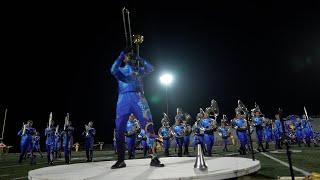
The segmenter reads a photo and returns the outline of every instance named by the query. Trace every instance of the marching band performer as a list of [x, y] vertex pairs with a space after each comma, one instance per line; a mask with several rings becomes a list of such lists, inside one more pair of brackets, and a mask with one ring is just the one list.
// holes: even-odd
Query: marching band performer
[[275, 145], [275, 149], [282, 149], [281, 145], [281, 141], [283, 134], [282, 126], [280, 118], [280, 114], [278, 112], [275, 114], [275, 118], [276, 118], [274, 122], [274, 127], [275, 125], [274, 132], [275, 140], [276, 144]]
[[65, 121], [64, 128], [61, 134], [63, 138], [63, 146], [64, 150], [65, 162], [66, 164], [70, 164], [71, 160], [71, 149], [73, 145], [73, 139], [74, 127], [72, 127], [71, 121], [69, 119], [69, 115], [68, 112], [66, 118], [65, 116]]
[[204, 150], [205, 152], [204, 143], [204, 129], [201, 128], [201, 122], [204, 116], [204, 112], [202, 108], [200, 108], [200, 112], [197, 114], [196, 121], [193, 126], [192, 129], [193, 135], [194, 133], [194, 139], [193, 141], [194, 151], [197, 144], [201, 144], [203, 152]]
[[294, 123], [295, 127], [295, 136], [299, 147], [301, 147], [301, 143], [303, 143], [303, 131], [302, 122], [300, 118], [296, 118], [295, 125]]
[[201, 123], [201, 126], [205, 129], [204, 134], [204, 143], [206, 147], [206, 155], [208, 156], [212, 156], [212, 150], [214, 143], [214, 130], [215, 132], [217, 128], [216, 124], [216, 120], [209, 117], [210, 113], [210, 109], [208, 108], [206, 108], [206, 110], [204, 114], [204, 117]]
[[91, 121], [87, 124], [89, 125], [85, 125], [85, 132], [84, 130], [83, 134], [85, 137], [85, 144], [86, 154], [87, 162], [92, 162], [93, 156], [93, 151], [94, 137], [96, 133], [95, 127], [94, 129], [93, 126], [93, 122]]
[[162, 127], [158, 130], [158, 134], [161, 139], [162, 137], [162, 142], [165, 154], [165, 156], [169, 157], [170, 140], [172, 137], [172, 130], [170, 126], [170, 121], [168, 116], [164, 113], [164, 116], [161, 121]]
[[55, 155], [55, 158], [59, 158], [57, 157], [61, 158], [61, 132], [59, 130], [59, 125], [56, 126], [55, 135], [55, 153], [54, 151]]
[[317, 143], [315, 137], [314, 139], [314, 134], [312, 126], [309, 119], [306, 115], [303, 115], [302, 118], [301, 123], [302, 121], [303, 132], [306, 143], [308, 147], [310, 147], [310, 143], [313, 142], [314, 146], [315, 147], [319, 147], [319, 145]]
[[[118, 81], [119, 92], [115, 124], [116, 124], [116, 135], [118, 158], [117, 162], [111, 167], [113, 169], [127, 167], [124, 161], [125, 157], [125, 136], [124, 136], [129, 115], [132, 113], [137, 117], [140, 122], [141, 128], [150, 131], [146, 131], [147, 137], [149, 141], [152, 146], [153, 152], [155, 149], [155, 143], [152, 143], [152, 139], [156, 138], [153, 127], [153, 123], [149, 123], [150, 127], [146, 128], [147, 123], [152, 121], [152, 116], [146, 98], [144, 97], [143, 84], [143, 77], [149, 74], [153, 71], [153, 67], [148, 61], [138, 57], [133, 53], [129, 51], [122, 51], [119, 56], [115, 61], [111, 68], [111, 72]], [[165, 165], [161, 164], [155, 152], [154, 151], [150, 166], [162, 167]], [[125, 63], [125, 67], [120, 67], [123, 61]], [[136, 60], [138, 60], [138, 64], [142, 65], [141, 67], [137, 66]]]
[[27, 124], [23, 124], [23, 125], [22, 129], [18, 132], [18, 136], [21, 136], [21, 140], [20, 147], [21, 152], [20, 154], [18, 163], [21, 163], [28, 150], [31, 149], [31, 163], [33, 163], [32, 145], [32, 137], [35, 133], [36, 129], [32, 127], [33, 123], [33, 121], [29, 120], [28, 119]]
[[140, 129], [139, 121], [136, 118], [132, 113], [129, 117], [129, 120], [127, 122], [127, 126], [126, 131], [125, 133], [127, 146], [129, 159], [134, 159], [135, 157], [135, 147], [137, 134], [139, 133]]
[[53, 161], [54, 157], [55, 143], [55, 132], [54, 121], [52, 119], [52, 113], [50, 113], [49, 118], [49, 122], [48, 126], [45, 130], [46, 141], [47, 159], [49, 165], [54, 165]]
[[34, 136], [33, 137], [33, 152], [38, 152], [40, 155], [42, 159], [43, 157], [40, 147], [40, 133], [36, 131]]
[[218, 129], [218, 133], [221, 137], [223, 141], [224, 145], [224, 147], [223, 151], [228, 151], [228, 147], [227, 147], [229, 143], [228, 139], [231, 135], [231, 132], [229, 127], [227, 127], [228, 125], [227, 119], [226, 115], [223, 115], [223, 118], [221, 120], [221, 125]]
[[[207, 156], [212, 156], [212, 148], [214, 144], [214, 133], [217, 129], [217, 126], [216, 119], [219, 113], [219, 110], [217, 102], [213, 99], [212, 101], [211, 99], [211, 105], [205, 109], [204, 117], [201, 122], [201, 125], [204, 130], [204, 142], [206, 146], [207, 154]], [[215, 119], [210, 118], [211, 114], [213, 114], [214, 118]]]
[[238, 108], [235, 109], [236, 114], [236, 118], [232, 120], [232, 124], [233, 128], [235, 128], [237, 136], [240, 142], [239, 154], [244, 155], [246, 154], [246, 147], [248, 144], [247, 127], [247, 122], [243, 117], [241, 114], [241, 110]]
[[178, 147], [178, 157], [182, 157], [182, 149], [184, 138], [185, 124], [184, 126], [183, 122], [185, 118], [184, 115], [182, 111], [182, 108], [177, 108], [177, 115], [175, 117], [175, 124], [172, 129], [174, 137], [175, 137], [176, 143]]
[[264, 123], [264, 117], [263, 117], [259, 107], [257, 104], [255, 104], [255, 108], [251, 110], [252, 114], [252, 118], [253, 126], [255, 127], [256, 135], [258, 146], [257, 150], [260, 152], [261, 152], [260, 146], [261, 147], [263, 152], [267, 152], [266, 151], [263, 145], [264, 127], [263, 129]]
[[144, 157], [147, 157], [148, 149], [149, 149], [148, 146], [147, 141], [147, 137], [144, 129], [141, 129], [139, 134], [138, 135], [138, 140], [140, 141], [140, 145], [141, 145], [143, 151]]
[[271, 119], [267, 119], [265, 125], [264, 133], [265, 137], [265, 141], [266, 145], [265, 144], [265, 149], [269, 149], [269, 143], [272, 141], [273, 137], [273, 123]]
[[188, 123], [191, 122], [191, 115], [187, 113], [185, 114], [185, 118], [183, 122], [184, 126], [185, 126], [184, 139], [183, 146], [184, 144], [184, 153], [182, 154], [187, 155], [189, 155], [189, 151], [188, 150], [190, 142], [190, 136], [192, 132], [192, 128], [190, 124]]

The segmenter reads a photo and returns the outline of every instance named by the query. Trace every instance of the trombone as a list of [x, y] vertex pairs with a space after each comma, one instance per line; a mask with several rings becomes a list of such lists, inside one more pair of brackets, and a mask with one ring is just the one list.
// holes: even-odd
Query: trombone
[[[126, 44], [126, 48], [133, 48], [133, 42], [136, 46], [136, 57], [140, 57], [139, 52], [140, 54], [140, 46], [143, 42], [144, 40], [144, 36], [138, 34], [136, 35], [132, 35], [131, 27], [130, 16], [130, 12], [125, 6], [122, 10], [123, 23], [124, 27], [124, 31]], [[138, 60], [137, 65], [139, 67], [140, 67], [140, 63]], [[133, 54], [133, 49], [131, 51]]]

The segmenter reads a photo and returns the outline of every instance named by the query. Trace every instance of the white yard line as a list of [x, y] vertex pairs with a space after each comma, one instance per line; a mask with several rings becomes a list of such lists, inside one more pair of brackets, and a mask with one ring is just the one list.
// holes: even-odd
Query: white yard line
[[[289, 164], [274, 157], [263, 152], [261, 152], [261, 154], [281, 164], [287, 167], [289, 167]], [[293, 170], [297, 171], [301, 173], [306, 176], [309, 175], [310, 175], [310, 173], [306, 171], [301, 169], [294, 166], [292, 166]]]

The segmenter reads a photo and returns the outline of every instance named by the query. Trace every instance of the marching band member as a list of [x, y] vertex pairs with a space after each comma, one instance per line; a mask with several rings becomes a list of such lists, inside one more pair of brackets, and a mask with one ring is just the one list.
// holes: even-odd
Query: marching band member
[[187, 155], [189, 155], [189, 151], [188, 150], [190, 142], [190, 136], [192, 132], [192, 128], [190, 124], [188, 123], [191, 122], [191, 115], [187, 113], [185, 114], [185, 118], [183, 122], [184, 126], [185, 126], [184, 139], [183, 146], [184, 144], [184, 153], [182, 154]]
[[147, 137], [144, 129], [141, 129], [139, 134], [138, 135], [138, 140], [140, 141], [140, 145], [141, 145], [143, 151], [144, 157], [147, 157], [148, 149], [149, 149], [148, 146], [147, 141]]
[[247, 122], [243, 117], [241, 114], [241, 112], [237, 107], [236, 110], [236, 118], [232, 120], [232, 124], [233, 128], [235, 128], [237, 136], [240, 142], [239, 154], [244, 155], [246, 154], [246, 147], [248, 143], [247, 126]]
[[275, 115], [274, 127], [275, 127], [274, 129], [275, 143], [276, 141], [275, 148], [276, 149], [282, 149], [281, 145], [281, 141], [283, 134], [282, 126], [280, 118], [280, 114], [277, 112]]
[[302, 118], [301, 123], [302, 121], [303, 132], [306, 143], [308, 147], [310, 147], [310, 143], [313, 142], [314, 146], [315, 147], [319, 147], [319, 145], [317, 143], [316, 139], [314, 138], [314, 134], [312, 126], [309, 119], [306, 115], [303, 115]]
[[201, 128], [201, 122], [204, 116], [204, 112], [202, 108], [200, 108], [200, 112], [197, 114], [196, 121], [193, 126], [192, 129], [193, 135], [194, 133], [194, 139], [193, 141], [194, 151], [197, 144], [201, 144], [202, 150], [205, 151], [204, 144], [204, 129]]
[[93, 151], [94, 137], [96, 133], [95, 127], [94, 129], [93, 126], [93, 122], [91, 121], [87, 124], [89, 125], [85, 125], [85, 132], [84, 130], [83, 134], [85, 137], [85, 144], [86, 154], [87, 162], [92, 162], [93, 156]]
[[295, 127], [295, 136], [299, 147], [301, 147], [301, 143], [303, 143], [303, 130], [302, 123], [300, 118], [296, 118], [295, 125], [294, 123]]
[[226, 126], [228, 126], [227, 118], [226, 115], [223, 115], [223, 118], [221, 120], [221, 125], [218, 129], [218, 133], [221, 137], [223, 141], [224, 145], [224, 147], [223, 151], [228, 151], [228, 147], [227, 147], [229, 143], [228, 138], [230, 137], [231, 133], [230, 128]]
[[[152, 116], [146, 99], [144, 95], [143, 86], [143, 79], [146, 75], [150, 74], [153, 70], [153, 66], [147, 61], [139, 57], [137, 57], [130, 50], [126, 51], [122, 51], [119, 56], [115, 61], [111, 68], [111, 72], [118, 81], [119, 88], [119, 92], [115, 124], [116, 124], [116, 135], [118, 158], [117, 162], [111, 167], [113, 169], [127, 167], [124, 161], [125, 157], [125, 135], [126, 126], [128, 119], [129, 115], [132, 113], [137, 117], [140, 122], [141, 128], [150, 131], [146, 131], [147, 136], [149, 144], [153, 146], [153, 156], [150, 165], [158, 167], [163, 167], [164, 165], [160, 163], [155, 151], [155, 145], [152, 140], [157, 137], [154, 132], [152, 120]], [[125, 67], [120, 67], [123, 61], [125, 63]], [[138, 64], [142, 65], [140, 68], [136, 63], [138, 58]], [[145, 128], [148, 122], [150, 127]]]
[[267, 119], [265, 125], [264, 133], [265, 137], [265, 141], [266, 145], [265, 144], [265, 149], [269, 149], [269, 143], [272, 141], [273, 137], [273, 123], [271, 119]]
[[55, 153], [55, 158], [59, 158], [57, 157], [61, 158], [61, 132], [59, 130], [59, 125], [56, 126], [55, 135], [55, 150], [54, 155]]
[[261, 147], [263, 152], [266, 152], [265, 148], [263, 147], [264, 127], [263, 129], [264, 123], [264, 117], [262, 117], [262, 114], [258, 105], [256, 104], [255, 103], [255, 108], [251, 110], [252, 112], [252, 118], [253, 126], [255, 127], [256, 135], [258, 146], [257, 150], [260, 152], [261, 151], [260, 147]]
[[182, 149], [184, 138], [185, 124], [184, 126], [183, 122], [185, 118], [181, 108], [177, 108], [177, 115], [175, 117], [175, 124], [172, 129], [174, 137], [175, 137], [176, 143], [178, 147], [178, 157], [182, 157]]
[[171, 130], [169, 117], [164, 113], [164, 116], [161, 121], [162, 127], [158, 130], [158, 134], [161, 139], [162, 137], [162, 142], [165, 154], [165, 156], [169, 157], [170, 140], [172, 137], [172, 130]]
[[69, 114], [67, 114], [66, 118], [65, 116], [65, 121], [64, 128], [61, 134], [63, 138], [63, 146], [64, 150], [65, 162], [66, 164], [70, 164], [71, 162], [71, 149], [73, 145], [73, 139], [74, 127], [72, 127], [71, 121], [69, 119]]
[[136, 118], [132, 113], [129, 117], [129, 120], [127, 122], [127, 126], [125, 136], [126, 134], [126, 142], [128, 151], [129, 159], [134, 159], [135, 157], [135, 148], [137, 133], [139, 133], [140, 129], [139, 121]]
[[[21, 140], [20, 147], [21, 152], [20, 154], [18, 163], [21, 163], [24, 157], [29, 149], [32, 149], [32, 137], [35, 133], [36, 129], [32, 127], [33, 123], [33, 121], [29, 120], [28, 119], [27, 124], [23, 124], [23, 125], [22, 129], [18, 132], [18, 136], [21, 136]], [[31, 163], [33, 163], [33, 159], [32, 150], [31, 151]]]
[[47, 156], [47, 160], [49, 165], [54, 165], [53, 161], [54, 157], [55, 143], [55, 132], [54, 121], [52, 119], [52, 113], [50, 113], [49, 123], [47, 128], [45, 129], [46, 143]]
[[38, 152], [40, 155], [42, 159], [43, 157], [40, 147], [40, 133], [36, 131], [34, 136], [33, 137], [33, 152]]

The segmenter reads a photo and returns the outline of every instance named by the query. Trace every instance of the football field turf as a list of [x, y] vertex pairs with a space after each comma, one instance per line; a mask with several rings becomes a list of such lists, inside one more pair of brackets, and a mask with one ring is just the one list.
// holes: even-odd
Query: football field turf
[[[35, 169], [48, 166], [47, 163], [46, 156], [42, 158], [36, 153], [37, 159], [36, 157], [37, 165], [30, 165], [30, 159], [24, 160], [22, 164], [17, 163], [19, 153], [10, 153], [0, 156], [0, 179], [27, 179], [27, 174], [29, 170]], [[301, 147], [293, 146], [292, 149], [295, 152], [292, 155], [293, 165], [297, 168], [309, 173], [316, 172], [320, 172], [320, 147]], [[276, 179], [283, 176], [290, 176], [289, 168], [282, 164], [274, 160], [267, 157], [261, 153], [255, 153], [256, 158], [261, 162], [261, 169], [257, 173], [246, 176], [238, 179]], [[102, 151], [94, 151], [94, 161], [116, 160], [116, 156], [110, 147]], [[222, 147], [218, 146], [214, 146], [214, 157], [231, 156], [240, 156], [237, 152], [236, 147], [229, 145], [230, 151], [228, 152], [223, 152]], [[84, 151], [77, 152], [72, 152], [72, 163], [82, 163], [86, 161]], [[287, 162], [287, 157], [284, 150], [279, 153], [274, 153], [272, 148], [266, 154], [282, 161]], [[63, 158], [59, 158], [55, 160], [55, 165], [65, 164]], [[138, 150], [136, 153], [136, 158], [142, 158], [142, 152]], [[299, 171], [294, 171], [294, 174], [301, 177], [305, 175]], [[194, 155], [193, 147], [189, 147], [190, 155]], [[175, 152], [173, 148], [169, 150], [172, 156], [175, 156]], [[243, 157], [251, 158], [251, 153], [247, 155]], [[158, 155], [162, 156], [163, 152], [161, 150]]]

